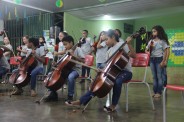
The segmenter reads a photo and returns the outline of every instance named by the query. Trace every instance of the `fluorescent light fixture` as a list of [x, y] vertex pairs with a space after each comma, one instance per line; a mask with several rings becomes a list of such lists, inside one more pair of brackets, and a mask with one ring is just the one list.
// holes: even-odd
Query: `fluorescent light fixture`
[[22, 6], [29, 8], [38, 10], [51, 13], [55, 13], [54, 12], [44, 9], [33, 6], [28, 5], [20, 3], [21, 4], [17, 4], [12, 0], [1, 0], [3, 1], [14, 4]]
[[110, 19], [112, 17], [109, 15], [104, 15], [103, 19], [104, 18], [106, 20]]

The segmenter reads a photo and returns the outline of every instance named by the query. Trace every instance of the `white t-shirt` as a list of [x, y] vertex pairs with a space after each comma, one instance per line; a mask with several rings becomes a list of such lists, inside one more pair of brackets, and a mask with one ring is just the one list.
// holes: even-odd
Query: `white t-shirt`
[[[5, 46], [11, 50], [12, 52], [13, 50], [13, 49], [11, 45], [9, 44], [7, 45], [3, 45]], [[11, 55], [11, 52], [9, 55], [5, 56], [6, 60], [9, 60]]]
[[147, 46], [146, 45], [146, 49], [150, 49], [151, 42], [153, 42], [153, 48], [151, 53], [151, 57], [162, 57], [164, 53], [164, 50], [170, 46], [168, 45], [167, 44], [165, 41], [161, 40], [156, 41], [154, 40], [150, 40]]
[[[106, 57], [107, 61], [114, 53], [114, 51], [115, 53], [124, 42], [121, 41], [119, 42], [108, 50], [107, 53], [107, 59]], [[131, 60], [130, 62], [130, 59], [124, 69], [130, 72], [132, 72]], [[130, 50], [129, 49], [127, 43], [123, 48], [126, 53], [129, 53]]]
[[[27, 51], [28, 47], [27, 49], [27, 45], [23, 45], [21, 46], [23, 51]], [[21, 52], [20, 56], [26, 56], [26, 54], [25, 53]]]
[[5, 69], [10, 69], [10, 66], [8, 62], [5, 57], [6, 56], [2, 56], [0, 59], [0, 67], [7, 68]]
[[[44, 46], [40, 46], [40, 47], [36, 49], [36, 56], [37, 54], [40, 58], [41, 57], [45, 55], [45, 51]], [[37, 63], [37, 67], [43, 67], [43, 63], [37, 60], [38, 64]], [[26, 57], [31, 53], [32, 49], [28, 49], [28, 53], [27, 53]]]
[[91, 53], [92, 49], [91, 47], [93, 44], [94, 43], [93, 40], [91, 40], [88, 36], [85, 40], [87, 41], [85, 43], [81, 45], [82, 53], [83, 51], [84, 55], [87, 55]]
[[105, 63], [106, 59], [106, 55], [105, 55], [108, 50], [108, 46], [107, 46], [105, 41], [104, 41], [99, 45], [103, 46], [101, 48], [97, 48], [96, 57], [96, 63]]
[[[59, 44], [58, 49], [58, 53], [64, 51], [65, 49], [65, 45], [64, 47], [63, 42], [60, 41]], [[59, 59], [64, 55], [58, 55]]]
[[[80, 58], [85, 58], [85, 56], [82, 51], [80, 47], [77, 47], [74, 52], [74, 56]], [[73, 68], [73, 70], [76, 70], [80, 75], [81, 73], [81, 68], [82, 68], [80, 64], [76, 64]], [[67, 50], [66, 53], [68, 52]]]

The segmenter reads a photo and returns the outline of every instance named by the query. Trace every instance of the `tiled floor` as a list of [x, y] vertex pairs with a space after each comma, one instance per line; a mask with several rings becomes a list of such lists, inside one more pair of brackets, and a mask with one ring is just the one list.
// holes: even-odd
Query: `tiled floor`
[[[64, 101], [67, 94], [67, 89], [58, 91], [59, 95], [59, 102], [37, 104], [34, 102], [42, 97], [45, 91], [45, 87], [40, 84], [38, 86], [38, 95], [35, 99], [29, 96], [28, 86], [25, 90], [24, 94], [20, 96], [14, 96], [10, 97], [5, 89], [6, 87], [1, 84], [0, 89], [1, 96], [0, 97], [0, 122], [163, 122], [162, 115], [162, 99], [154, 99], [156, 109], [154, 112], [151, 107], [151, 106], [146, 87], [142, 85], [131, 85], [129, 91], [129, 111], [127, 114], [125, 111], [125, 93], [123, 88], [122, 92], [121, 99], [117, 107], [117, 111], [109, 114], [103, 111], [103, 106], [108, 103], [106, 98], [101, 99], [95, 98], [91, 101], [86, 111], [82, 115], [81, 111], [83, 107], [79, 108], [65, 106]], [[184, 101], [182, 101], [181, 93], [171, 91], [167, 91], [167, 122], [184, 122]], [[76, 83], [77, 94], [76, 98], [79, 98], [86, 90], [86, 86]]]

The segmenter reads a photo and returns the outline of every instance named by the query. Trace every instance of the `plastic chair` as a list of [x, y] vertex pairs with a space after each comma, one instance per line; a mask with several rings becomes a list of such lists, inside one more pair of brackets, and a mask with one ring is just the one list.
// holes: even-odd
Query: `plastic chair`
[[48, 75], [46, 75], [48, 68], [49, 57], [45, 57], [45, 62], [43, 63], [44, 69], [43, 74], [37, 75], [36, 81], [37, 80], [44, 80], [44, 78]]
[[164, 87], [163, 96], [163, 122], [166, 122], [166, 90], [168, 89], [176, 91], [181, 91], [183, 99], [184, 102], [184, 86], [174, 85], [166, 85], [165, 89]]
[[126, 112], [128, 112], [128, 86], [131, 84], [145, 84], [147, 86], [150, 99], [150, 101], [152, 105], [152, 109], [155, 110], [155, 108], [151, 94], [151, 92], [149, 84], [145, 81], [146, 79], [147, 74], [147, 70], [149, 62], [150, 57], [149, 54], [145, 53], [137, 53], [136, 56], [136, 58], [132, 59], [130, 59], [132, 64], [132, 67], [140, 67], [145, 68], [143, 80], [138, 80], [134, 79], [136, 80], [133, 79], [129, 81], [127, 81], [125, 85], [126, 99]]
[[[13, 66], [17, 66], [21, 63], [19, 62], [23, 59], [19, 56], [13, 56], [15, 57], [10, 57], [10, 65]], [[7, 81], [8, 77], [12, 74], [9, 69], [9, 72], [5, 74], [3, 83], [7, 83]]]
[[19, 56], [13, 56], [15, 57], [11, 57], [10, 60], [10, 65], [16, 66], [19, 65], [22, 58]]
[[[2, 80], [4, 80], [2, 82], [4, 85], [4, 87], [6, 90], [6, 92], [7, 90], [9, 95], [9, 91], [8, 88], [9, 90], [8, 85], [8, 79], [12, 74], [10, 71], [10, 69], [4, 76]], [[19, 56], [13, 56], [15, 57], [10, 57], [10, 65], [13, 66], [17, 66], [21, 63], [19, 62], [23, 59]], [[14, 89], [14, 87], [11, 88]]]

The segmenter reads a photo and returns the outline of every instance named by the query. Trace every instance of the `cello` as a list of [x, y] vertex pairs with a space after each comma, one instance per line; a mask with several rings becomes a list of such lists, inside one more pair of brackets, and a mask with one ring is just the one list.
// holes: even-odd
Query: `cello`
[[[127, 43], [127, 41], [126, 41], [118, 48], [120, 49], [116, 50], [106, 62], [106, 66], [104, 68], [102, 72], [98, 72], [95, 78], [93, 83], [91, 84], [90, 89], [94, 94], [96, 96], [100, 98], [102, 98], [106, 96], [110, 91], [114, 85], [114, 81], [115, 81], [117, 76], [118, 76], [121, 71], [122, 73], [122, 71], [129, 61], [129, 57], [128, 54], [126, 54], [123, 48]], [[140, 35], [145, 34], [143, 33], [147, 32], [140, 29], [139, 31], [134, 34], [131, 35], [131, 37], [135, 38]]]
[[[48, 75], [45, 79], [44, 81], [46, 88], [56, 91], [62, 87], [66, 80], [70, 70], [75, 66], [75, 63], [70, 61], [71, 60], [75, 59], [75, 57], [71, 55], [69, 54], [71, 53], [67, 53], [54, 65], [53, 69], [55, 69], [50, 73]], [[76, 50], [74, 49], [78, 46], [78, 42], [77, 44], [73, 46], [71, 50]]]
[[[9, 79], [9, 82], [12, 84], [16, 85], [18, 87], [23, 87], [27, 85], [30, 81], [30, 72], [27, 71], [30, 69], [34, 69], [37, 65], [37, 61], [33, 55], [32, 54], [31, 52], [21, 63], [19, 66], [18, 70], [15, 72], [13, 72]], [[36, 46], [34, 50], [37, 48]]]

